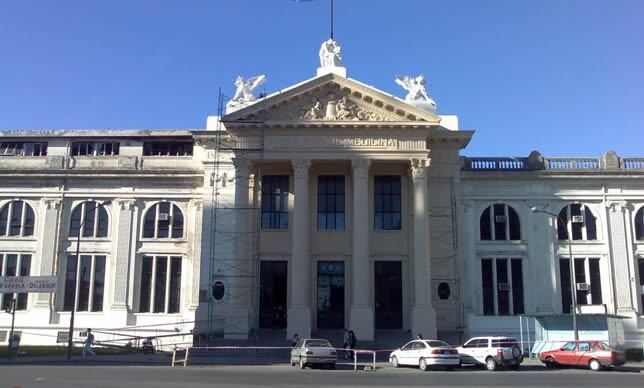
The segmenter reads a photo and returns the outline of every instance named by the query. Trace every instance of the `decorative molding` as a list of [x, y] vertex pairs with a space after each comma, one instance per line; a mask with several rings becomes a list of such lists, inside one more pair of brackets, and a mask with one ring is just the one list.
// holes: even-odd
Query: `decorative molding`
[[421, 179], [426, 177], [427, 169], [429, 165], [429, 159], [410, 159], [410, 168], [409, 170], [410, 174], [413, 179]]
[[338, 97], [333, 93], [329, 93], [326, 97], [320, 98], [312, 98], [311, 102], [301, 107], [299, 111], [291, 115], [290, 119], [302, 121], [311, 121], [315, 120], [336, 121], [392, 121], [392, 119], [379, 113], [361, 108], [351, 99], [346, 96]]
[[203, 204], [203, 200], [199, 199], [190, 199], [189, 204], [190, 207], [194, 207], [196, 210], [200, 210]]
[[136, 206], [136, 200], [131, 198], [121, 199], [122, 198], [118, 198], [114, 200], [114, 201], [119, 208], [119, 209], [124, 210], [130, 210], [135, 208]]
[[227, 183], [231, 183], [235, 181], [236, 177], [229, 177], [227, 172], [224, 172], [218, 175], [212, 173], [209, 175], [210, 181], [210, 186], [214, 186], [215, 181], [216, 182], [221, 183], [221, 187], [226, 187]]
[[610, 209], [611, 212], [622, 212], [622, 214], [625, 210], [629, 210], [631, 209], [631, 205], [626, 201], [607, 201], [605, 204], [606, 208]]

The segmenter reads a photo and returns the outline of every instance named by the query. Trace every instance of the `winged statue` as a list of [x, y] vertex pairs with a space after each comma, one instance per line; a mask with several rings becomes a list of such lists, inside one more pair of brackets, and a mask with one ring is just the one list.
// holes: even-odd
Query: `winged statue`
[[425, 85], [425, 81], [424, 76], [421, 74], [415, 77], [405, 76], [396, 76], [395, 82], [405, 89], [408, 92], [405, 98], [406, 101], [433, 101], [429, 96]]
[[266, 81], [266, 76], [262, 74], [246, 79], [240, 76], [238, 76], [235, 82], [236, 91], [233, 97], [227, 104], [227, 108], [232, 108], [236, 107], [253, 102], [257, 99], [251, 92]]

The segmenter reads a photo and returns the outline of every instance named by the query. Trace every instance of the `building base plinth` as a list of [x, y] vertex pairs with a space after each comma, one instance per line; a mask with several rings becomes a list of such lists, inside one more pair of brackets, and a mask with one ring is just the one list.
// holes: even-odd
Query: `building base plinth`
[[245, 306], [235, 306], [228, 309], [226, 313], [224, 331], [224, 339], [248, 339], [250, 331], [250, 309]]
[[374, 313], [371, 306], [352, 306], [350, 312], [349, 329], [354, 331], [355, 335], [358, 340], [370, 341], [374, 341]]
[[421, 335], [426, 339], [437, 339], [436, 314], [434, 308], [430, 305], [421, 305], [412, 307], [411, 322], [411, 328], [412, 336]]
[[310, 338], [311, 334], [311, 309], [307, 306], [293, 306], [288, 309], [287, 316], [288, 316], [287, 329], [287, 339], [291, 339], [296, 333], [301, 338]]

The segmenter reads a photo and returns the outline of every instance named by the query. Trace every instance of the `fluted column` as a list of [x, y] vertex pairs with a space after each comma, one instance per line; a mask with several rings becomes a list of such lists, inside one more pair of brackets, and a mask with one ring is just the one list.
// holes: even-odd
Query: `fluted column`
[[[632, 254], [629, 250], [629, 245], [627, 242], [627, 223], [626, 219], [630, 219], [626, 201], [611, 201], [606, 203], [608, 210], [609, 237], [611, 253], [612, 265], [615, 276], [615, 313], [629, 315], [634, 313], [637, 309], [637, 301], [632, 298], [633, 293], [632, 291], [633, 285], [631, 279], [635, 279], [635, 275], [631, 271], [631, 267], [628, 263], [633, 262]], [[604, 295], [604, 304], [608, 298]]]
[[249, 284], [251, 277], [251, 258], [252, 236], [249, 225], [249, 210], [250, 206], [249, 191], [250, 161], [246, 159], [234, 158], [233, 163], [235, 170], [235, 187], [234, 234], [235, 238], [233, 256], [225, 268], [225, 274], [227, 278], [228, 298], [230, 304], [225, 314], [225, 320], [224, 337], [232, 339], [245, 339], [251, 327], [251, 304], [252, 284]]
[[374, 314], [372, 300], [370, 293], [371, 278], [373, 273], [369, 259], [370, 255], [369, 232], [370, 225], [369, 218], [369, 170], [370, 160], [352, 160], [353, 178], [353, 222], [352, 226], [353, 236], [352, 248], [353, 252], [351, 276], [352, 302], [350, 312], [350, 327], [361, 340], [374, 340]]
[[114, 283], [112, 309], [117, 310], [127, 310], [128, 287], [129, 283], [128, 275], [130, 266], [130, 259], [132, 256], [131, 245], [132, 226], [133, 211], [135, 207], [135, 199], [118, 199], [113, 202], [116, 206], [112, 207], [113, 214], [117, 217], [112, 218], [118, 222], [116, 229], [112, 227], [112, 231], [116, 234], [114, 237], [116, 246], [115, 251]]
[[413, 260], [414, 301], [412, 309], [411, 329], [413, 335], [421, 334], [426, 338], [436, 338], [436, 316], [431, 299], [431, 272], [430, 237], [427, 188], [427, 169], [429, 161], [425, 159], [412, 159], [411, 164], [411, 175], [413, 182]]
[[291, 250], [291, 286], [289, 290], [291, 303], [288, 312], [287, 337], [291, 338], [296, 333], [303, 338], [309, 337], [311, 332], [311, 319], [310, 296], [311, 280], [310, 282], [309, 225], [309, 178], [310, 160], [293, 160], [294, 192], [293, 224], [290, 229], [292, 237]]

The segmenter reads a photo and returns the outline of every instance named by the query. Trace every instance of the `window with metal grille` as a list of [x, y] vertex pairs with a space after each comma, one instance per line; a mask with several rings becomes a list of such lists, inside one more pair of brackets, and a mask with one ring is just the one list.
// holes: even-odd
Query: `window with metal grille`
[[374, 226], [375, 230], [401, 230], [401, 180], [400, 176], [374, 176]]
[[345, 230], [345, 178], [341, 175], [336, 176], [318, 176], [318, 183], [317, 212], [318, 220], [318, 230]]
[[59, 331], [58, 330], [57, 335], [56, 343], [67, 343], [68, 341], [69, 335], [68, 331]]
[[[575, 287], [576, 299], [578, 305], [598, 305], [603, 303], [601, 284], [600, 258], [574, 258]], [[570, 262], [569, 258], [560, 258], [559, 262], [561, 289], [562, 313], [570, 313], [572, 304], [570, 269]]]
[[635, 235], [637, 240], [644, 240], [644, 207], [641, 207], [636, 213], [634, 220], [635, 228]]
[[160, 239], [167, 238], [184, 238], [184, 218], [182, 212], [178, 206], [169, 202], [160, 202], [150, 207], [147, 211], [144, 218], [143, 233], [143, 238], [156, 238]]
[[570, 232], [572, 237], [571, 240], [597, 240], [596, 219], [592, 212], [586, 205], [580, 204], [570, 204], [561, 210], [557, 219], [557, 231], [559, 240], [567, 240]]
[[288, 195], [289, 177], [286, 175], [266, 175], [262, 177], [262, 193], [261, 208], [262, 216], [261, 221], [263, 229], [288, 229]]
[[65, 280], [64, 301], [64, 311], [71, 311], [74, 305], [76, 305], [76, 311], [87, 311], [95, 312], [103, 310], [104, 292], [104, 286], [106, 267], [106, 256], [102, 255], [82, 254], [78, 257], [71, 255], [67, 256], [66, 276]]
[[139, 308], [139, 312], [164, 313], [178, 313], [180, 309], [181, 271], [182, 263], [182, 258], [178, 256], [147, 255], [142, 258], [141, 274]]
[[30, 205], [21, 200], [15, 200], [7, 203], [0, 210], [0, 236], [15, 237], [23, 237], [32, 236], [34, 232], [35, 217], [34, 212]]
[[[0, 276], [29, 276], [30, 274], [31, 264], [32, 258], [30, 254], [5, 253], [0, 253]], [[16, 299], [16, 310], [26, 310], [28, 306], [28, 293], [6, 293], [2, 294], [2, 308], [6, 309], [14, 298]]]
[[108, 233], [108, 215], [106, 209], [94, 201], [86, 201], [76, 206], [72, 212], [70, 228], [70, 237], [78, 237], [81, 224], [83, 225], [82, 237], [94, 237], [96, 238], [107, 237]]
[[46, 142], [0, 142], [0, 156], [46, 156], [48, 143]]
[[6, 342], [7, 340], [7, 336], [8, 332], [5, 330], [0, 330], [0, 342]]
[[193, 155], [193, 143], [184, 141], [156, 141], [154, 142], [144, 142], [143, 149], [143, 156], [189, 156]]
[[480, 218], [480, 240], [521, 240], [519, 217], [517, 213], [511, 206], [504, 204], [494, 204], [484, 210]]
[[71, 148], [71, 152], [72, 156], [108, 156], [119, 155], [120, 147], [120, 142], [73, 142]]
[[639, 287], [638, 292], [640, 295], [640, 299], [641, 304], [640, 309], [640, 315], [644, 315], [644, 258], [640, 257], [639, 259], [638, 257], [638, 263]]
[[482, 285], [483, 315], [515, 315], [524, 313], [524, 298], [522, 264], [522, 259], [516, 258], [482, 258], [481, 263]]

